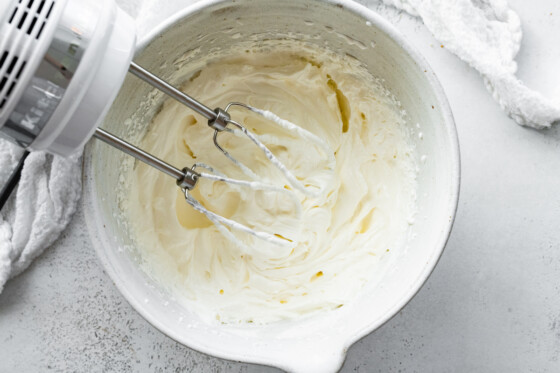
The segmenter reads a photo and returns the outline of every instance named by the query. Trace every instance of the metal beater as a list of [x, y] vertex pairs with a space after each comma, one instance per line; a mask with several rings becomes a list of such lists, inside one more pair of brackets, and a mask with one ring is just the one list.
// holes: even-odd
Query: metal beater
[[[329, 169], [334, 172], [334, 157], [327, 144], [314, 134], [288, 121], [272, 117], [273, 114], [242, 103], [234, 102], [228, 104], [225, 109], [217, 108], [213, 110], [186, 94], [171, 85], [135, 63], [131, 61], [129, 72], [208, 119], [208, 126], [214, 130], [213, 142], [216, 147], [248, 176], [255, 180], [249, 181], [229, 178], [203, 163], [197, 163], [190, 167], [179, 169], [100, 128], [96, 129], [93, 136], [174, 178], [185, 195], [185, 200], [197, 211], [204, 214], [209, 220], [213, 222], [226, 237], [237, 244], [244, 245], [230, 232], [223, 227], [224, 225], [236, 230], [244, 232], [262, 240], [279, 245], [291, 245], [293, 241], [267, 232], [257, 231], [243, 224], [216, 214], [208, 210], [189, 193], [197, 184], [199, 179], [204, 178], [211, 180], [224, 182], [249, 188], [287, 194], [292, 198], [296, 211], [297, 218], [301, 217], [301, 209], [298, 201], [291, 191], [264, 182], [254, 181], [259, 178], [251, 170], [236, 159], [219, 144], [218, 137], [222, 131], [232, 132], [238, 130], [263, 151], [265, 155], [277, 169], [281, 171], [291, 186], [305, 194], [311, 196], [318, 195], [317, 191], [311, 191], [304, 187], [280, 160], [250, 131], [244, 126], [233, 120], [228, 112], [230, 108], [237, 107], [244, 108], [260, 115], [268, 114], [267, 119], [271, 119], [280, 126], [292, 131], [296, 131], [299, 135], [321, 147], [329, 161]], [[209, 172], [196, 172], [197, 168], [204, 168]]]

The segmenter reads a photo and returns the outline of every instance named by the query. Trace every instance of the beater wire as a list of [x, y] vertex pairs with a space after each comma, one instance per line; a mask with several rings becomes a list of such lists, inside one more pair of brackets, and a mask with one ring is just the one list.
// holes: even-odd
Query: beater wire
[[[246, 248], [248, 246], [237, 238], [230, 230], [226, 229], [226, 226], [232, 229], [243, 232], [262, 240], [280, 246], [288, 246], [293, 245], [293, 240], [282, 238], [274, 234], [256, 230], [234, 220], [225, 217], [208, 210], [197, 200], [190, 194], [188, 189], [182, 189], [187, 203], [192, 206], [195, 210], [205, 215], [218, 229], [224, 236], [234, 243], [242, 248]], [[211, 172], [198, 172], [199, 178], [203, 178], [214, 181], [223, 182], [233, 185], [249, 188], [253, 190], [259, 190], [284, 194], [290, 197], [296, 208], [295, 213], [295, 219], [300, 220], [302, 213], [301, 206], [297, 197], [292, 192], [268, 183], [257, 181], [250, 181], [231, 178], [227, 177], [210, 166], [203, 163], [197, 163], [190, 169], [194, 172], [196, 168], [203, 168]]]

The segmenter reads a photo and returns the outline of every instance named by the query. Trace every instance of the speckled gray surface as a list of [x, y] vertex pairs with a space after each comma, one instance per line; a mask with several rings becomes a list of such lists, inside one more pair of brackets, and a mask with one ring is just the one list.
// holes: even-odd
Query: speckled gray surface
[[[448, 95], [458, 126], [463, 166], [462, 192], [456, 223], [444, 255], [428, 282], [407, 307], [381, 328], [357, 343], [350, 350], [342, 372], [461, 372], [484, 371], [557, 372], [560, 362], [560, 127], [541, 132], [521, 128], [506, 118], [489, 96], [477, 74], [440, 47], [416, 20], [368, 1], [369, 6], [379, 11], [398, 27], [427, 58], [437, 72]], [[63, 236], [22, 275], [10, 281], [0, 296], [0, 372], [74, 371], [83, 372], [271, 372], [275, 369], [226, 361], [210, 357], [183, 347], [160, 333], [138, 315], [121, 296], [98, 262], [84, 225], [81, 209]], [[555, 35], [560, 34], [560, 4], [555, 0], [533, 2], [509, 1], [522, 16], [525, 34], [523, 46], [519, 56], [520, 76], [545, 93], [560, 96], [560, 75], [557, 62], [560, 58], [560, 46]]]

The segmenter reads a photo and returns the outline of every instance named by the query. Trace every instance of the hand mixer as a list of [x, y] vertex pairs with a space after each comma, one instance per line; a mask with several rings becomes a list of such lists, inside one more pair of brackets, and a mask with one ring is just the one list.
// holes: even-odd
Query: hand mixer
[[[135, 41], [134, 21], [111, 0], [3, 0], [0, 8], [0, 134], [27, 149], [44, 150], [50, 153], [67, 156], [79, 149], [93, 136], [174, 178], [185, 194], [186, 201], [198, 211], [203, 213], [231, 240], [238, 241], [226, 226], [276, 244], [285, 244], [290, 242], [269, 232], [258, 231], [209, 211], [189, 194], [201, 177], [262, 190], [289, 193], [286, 189], [258, 181], [250, 169], [239, 162], [220, 145], [217, 138], [222, 131], [239, 131], [262, 150], [271, 163], [278, 168], [293, 187], [308, 195], [312, 195], [261, 141], [245, 127], [233, 120], [228, 112], [231, 107], [241, 107], [263, 115], [289, 130], [293, 130], [324, 149], [329, 161], [329, 168], [334, 169], [332, 153], [321, 139], [298, 126], [280, 119], [271, 114], [241, 103], [231, 103], [224, 108], [211, 109], [157, 77], [132, 61]], [[228, 178], [203, 163], [179, 169], [98, 127], [120, 88], [127, 72], [129, 72], [205, 117], [214, 132], [214, 145], [227, 157], [254, 180], [248, 181]], [[197, 172], [202, 167], [209, 172]], [[8, 189], [16, 184], [11, 182]]]

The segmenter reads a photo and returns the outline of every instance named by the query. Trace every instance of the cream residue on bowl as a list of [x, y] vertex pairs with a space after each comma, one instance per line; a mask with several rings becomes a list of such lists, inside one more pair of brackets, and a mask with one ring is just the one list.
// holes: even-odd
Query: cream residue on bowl
[[[181, 89], [211, 107], [224, 107], [228, 102], [239, 101], [274, 113], [309, 130], [327, 142], [336, 156], [335, 178], [318, 198], [298, 194], [303, 213], [301, 222], [293, 219], [294, 206], [283, 199], [245, 189], [237, 189], [219, 182], [200, 182], [193, 194], [210, 209], [233, 219], [255, 224], [265, 230], [279, 231], [300, 228], [299, 241], [287, 250], [255, 241], [249, 253], [223, 237], [212, 223], [185, 203], [184, 197], [171, 178], [143, 164], [136, 164], [130, 175], [128, 197], [124, 205], [134, 238], [144, 261], [145, 271], [189, 308], [210, 322], [237, 323], [241, 322], [264, 323], [297, 318], [321, 311], [337, 309], [351, 302], [373, 275], [383, 257], [402, 248], [405, 243], [410, 217], [415, 214], [416, 163], [403, 112], [395, 98], [353, 58], [291, 41], [275, 51], [250, 49], [224, 59], [213, 61], [202, 69], [192, 73]], [[207, 127], [206, 120], [170, 98], [156, 115], [140, 145], [144, 149], [177, 166], [189, 166], [197, 162], [204, 162], [233, 177], [244, 177], [214, 146], [212, 140], [213, 131]], [[282, 141], [268, 146], [304, 183], [321, 179], [321, 162], [313, 148], [302, 139], [274, 129], [263, 119], [247, 111], [238, 110], [231, 112], [234, 119], [260, 134], [275, 133]], [[241, 138], [224, 137], [226, 148], [265, 180], [282, 181], [278, 174], [251, 143]]]

